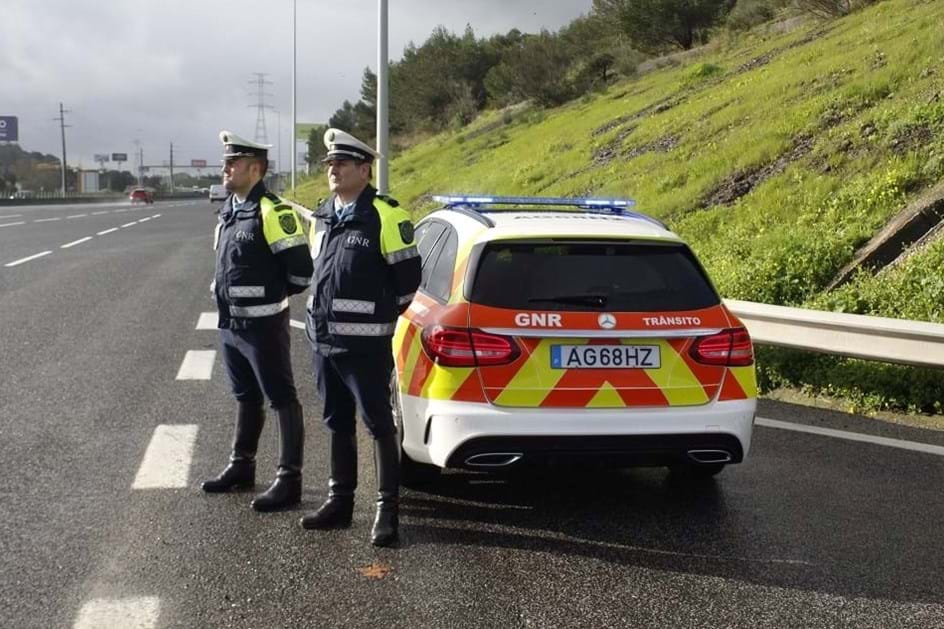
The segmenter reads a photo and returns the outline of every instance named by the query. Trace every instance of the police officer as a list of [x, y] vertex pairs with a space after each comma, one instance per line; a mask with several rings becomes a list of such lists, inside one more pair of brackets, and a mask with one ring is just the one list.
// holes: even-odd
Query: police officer
[[374, 441], [374, 459], [378, 490], [376, 515], [371, 534], [372, 544], [387, 547], [398, 539], [399, 445], [391, 409], [390, 382], [393, 367], [392, 337], [398, 315], [408, 307], [420, 282], [421, 265], [409, 214], [393, 199], [379, 194], [370, 184], [372, 161], [380, 154], [350, 134], [330, 128], [324, 137], [329, 188], [334, 194], [315, 211], [310, 237], [314, 270], [306, 327], [313, 349], [313, 366], [320, 395], [324, 402], [324, 421], [330, 433], [330, 478], [328, 499], [317, 511], [305, 515], [300, 522], [305, 529], [343, 528], [351, 525], [357, 474], [355, 411], [359, 406], [365, 425]]
[[282, 509], [300, 502], [304, 433], [302, 408], [298, 400], [290, 360], [288, 296], [305, 291], [310, 284], [312, 265], [305, 237], [294, 210], [266, 189], [263, 179], [268, 167], [267, 151], [270, 146], [248, 141], [228, 131], [222, 131], [219, 137], [224, 145], [223, 182], [230, 194], [220, 212], [215, 234], [216, 270], [212, 288], [218, 306], [221, 351], [226, 370], [237, 404], [234, 439], [229, 463], [218, 477], [203, 482], [202, 489], [210, 494], [254, 487], [255, 480], [255, 456], [265, 417], [263, 404], [266, 397], [278, 416], [280, 449], [276, 479], [267, 491], [255, 497], [251, 504], [254, 510], [264, 512]]

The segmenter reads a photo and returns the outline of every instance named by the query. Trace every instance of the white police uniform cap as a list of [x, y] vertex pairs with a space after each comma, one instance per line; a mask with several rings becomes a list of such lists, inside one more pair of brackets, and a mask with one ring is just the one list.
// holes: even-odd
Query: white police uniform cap
[[328, 150], [326, 157], [321, 161], [326, 162], [336, 160], [355, 160], [370, 163], [376, 158], [382, 158], [381, 154], [349, 133], [335, 128], [329, 128], [324, 134], [324, 144]]
[[250, 157], [252, 156], [266, 158], [268, 149], [273, 147], [269, 144], [263, 144], [247, 140], [230, 131], [224, 130], [219, 133], [220, 141], [224, 144], [223, 155], [224, 159], [239, 157]]

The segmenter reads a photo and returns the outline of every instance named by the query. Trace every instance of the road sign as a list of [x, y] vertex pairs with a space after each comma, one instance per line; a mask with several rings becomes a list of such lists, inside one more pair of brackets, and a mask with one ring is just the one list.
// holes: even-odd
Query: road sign
[[18, 118], [15, 116], [0, 116], [0, 141], [14, 142], [18, 141]]
[[128, 161], [128, 157], [127, 153], [112, 153], [111, 160], [117, 162], [123, 162]]
[[207, 161], [204, 159], [192, 159], [191, 162], [191, 167], [200, 168], [205, 168], [207, 165]]
[[100, 162], [104, 163], [109, 161], [109, 156], [106, 154], [95, 154], [94, 156], [94, 160], [92, 161]]

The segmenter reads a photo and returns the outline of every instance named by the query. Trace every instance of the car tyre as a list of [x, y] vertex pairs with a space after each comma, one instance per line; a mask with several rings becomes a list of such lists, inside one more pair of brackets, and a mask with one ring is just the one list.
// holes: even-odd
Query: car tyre
[[440, 468], [434, 465], [413, 461], [403, 449], [402, 445], [404, 437], [404, 426], [402, 418], [402, 409], [400, 404], [398, 380], [395, 369], [390, 384], [391, 406], [395, 425], [399, 436], [401, 472], [401, 485], [408, 487], [416, 487], [431, 483], [440, 476]]

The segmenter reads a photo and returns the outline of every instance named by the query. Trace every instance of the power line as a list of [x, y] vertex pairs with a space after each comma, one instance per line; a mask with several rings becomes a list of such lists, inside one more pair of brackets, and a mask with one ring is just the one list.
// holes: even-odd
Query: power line
[[249, 81], [250, 85], [255, 85], [255, 90], [256, 104], [248, 106], [257, 108], [257, 117], [254, 141], [263, 143], [268, 145], [265, 115], [265, 109], [271, 109], [271, 106], [267, 104], [265, 99], [267, 96], [272, 97], [272, 94], [265, 92], [265, 86], [273, 84], [265, 79], [268, 73], [252, 73], [256, 78]]
[[61, 194], [64, 199], [66, 195], [66, 149], [65, 128], [72, 126], [70, 125], [65, 125], [65, 113], [71, 113], [71, 110], [65, 110], [61, 102], [59, 105], [59, 117], [52, 119], [60, 122], [62, 145], [61, 179]]

